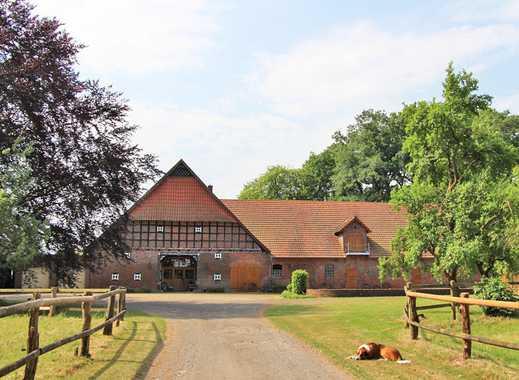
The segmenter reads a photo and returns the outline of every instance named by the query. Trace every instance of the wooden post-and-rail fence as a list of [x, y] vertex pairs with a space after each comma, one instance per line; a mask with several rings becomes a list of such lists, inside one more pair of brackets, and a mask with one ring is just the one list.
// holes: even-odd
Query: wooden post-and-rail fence
[[[25, 365], [24, 380], [34, 379], [36, 373], [38, 358], [42, 355], [71, 342], [81, 339], [80, 355], [89, 357], [90, 336], [103, 328], [103, 335], [112, 335], [113, 324], [119, 325], [126, 311], [126, 288], [118, 288], [111, 286], [108, 292], [105, 288], [104, 293], [92, 295], [94, 291], [99, 293], [100, 289], [87, 289], [82, 296], [71, 295], [73, 296], [58, 297], [57, 287], [43, 293], [51, 293], [51, 298], [41, 298], [41, 293], [37, 291], [33, 293], [33, 300], [8, 306], [0, 307], [0, 318], [18, 314], [29, 313], [29, 319], [27, 349], [27, 355], [20, 359], [0, 369], [0, 377], [4, 376]], [[81, 304], [83, 323], [81, 332], [54, 342], [43, 347], [39, 346], [39, 330], [38, 325], [40, 309], [48, 308], [50, 317], [56, 312], [56, 306]], [[91, 328], [91, 307], [94, 302], [108, 298], [105, 321], [101, 324]], [[26, 293], [22, 291], [7, 292], [8, 293]], [[77, 293], [77, 288], [72, 291], [66, 293]], [[115, 313], [116, 307], [116, 297], [117, 299], [117, 313]], [[5, 293], [3, 289], [0, 293]]]
[[[498, 301], [470, 298], [468, 293], [462, 292], [459, 297], [448, 296], [417, 292], [412, 290], [412, 284], [408, 283], [405, 289], [407, 299], [407, 303], [404, 309], [405, 315], [406, 327], [410, 327], [410, 337], [414, 340], [418, 339], [418, 335], [419, 329], [421, 329], [464, 340], [464, 348], [463, 355], [464, 359], [470, 358], [472, 353], [472, 341], [508, 349], [519, 350], [519, 344], [510, 343], [471, 335], [470, 305], [490, 307], [519, 310], [519, 302]], [[455, 307], [460, 307], [462, 333], [456, 333], [438, 327], [426, 326], [420, 323], [420, 318], [424, 316], [417, 311], [432, 309], [442, 307], [452, 307], [453, 319], [455, 319]], [[423, 306], [416, 306], [417, 299], [425, 299], [439, 301], [443, 301], [446, 303]]]

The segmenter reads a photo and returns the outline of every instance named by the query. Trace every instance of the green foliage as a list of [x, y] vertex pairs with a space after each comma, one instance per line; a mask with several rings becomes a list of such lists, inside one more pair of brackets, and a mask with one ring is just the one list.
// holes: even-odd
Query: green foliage
[[312, 153], [300, 169], [292, 169], [282, 166], [271, 167], [261, 176], [245, 185], [240, 195], [240, 199], [295, 199], [318, 200], [336, 199], [349, 200], [388, 201], [392, 188], [399, 187], [409, 181], [404, 166], [408, 160], [408, 155], [402, 151], [402, 145], [405, 134], [403, 121], [399, 114], [387, 114], [382, 111], [367, 110], [357, 116], [355, 124], [349, 126], [347, 135], [337, 131], [333, 137], [335, 142], [319, 154]]
[[239, 195], [239, 199], [277, 199], [292, 200], [296, 199], [313, 200], [323, 200], [330, 199], [333, 193], [332, 184], [332, 177], [335, 165], [335, 161], [332, 146], [319, 154], [310, 153], [310, 156], [300, 169], [294, 169], [283, 166], [273, 166], [268, 168], [267, 171], [254, 180], [246, 184]]
[[[474, 286], [474, 296], [477, 298], [487, 300], [512, 301], [519, 301], [519, 297], [517, 297], [512, 289], [498, 277], [483, 277], [480, 282], [476, 283]], [[491, 316], [509, 316], [513, 315], [513, 310], [509, 309], [496, 308], [492, 307], [481, 307], [484, 313], [485, 314]]]
[[25, 200], [32, 190], [34, 183], [31, 170], [27, 163], [27, 156], [30, 150], [19, 151], [16, 145], [13, 149], [6, 149], [0, 154], [9, 164], [4, 166], [0, 174], [0, 269], [15, 270], [20, 269], [31, 264], [33, 260], [44, 248], [44, 244], [48, 237], [48, 228], [47, 224], [37, 219], [25, 207]]
[[402, 150], [402, 145], [405, 135], [403, 119], [399, 114], [395, 113], [388, 115], [382, 111], [367, 110], [356, 116], [355, 124], [348, 126], [348, 133], [345, 135], [337, 131], [334, 136], [336, 144], [336, 162], [335, 173], [333, 177], [334, 191], [337, 199], [351, 199], [373, 201], [389, 201], [391, 190], [402, 186], [409, 181], [405, 169], [405, 165], [408, 161], [408, 156]]
[[287, 287], [286, 292], [291, 293], [298, 295], [302, 295], [306, 293], [308, 281], [308, 272], [305, 270], [299, 269], [292, 272], [291, 277], [291, 281]]
[[304, 294], [297, 294], [293, 292], [288, 290], [284, 290], [281, 294], [281, 298], [282, 297], [286, 299], [302, 299], [313, 298], [312, 296]]
[[301, 176], [298, 169], [292, 169], [282, 166], [273, 166], [268, 168], [266, 172], [256, 179], [246, 184], [239, 195], [239, 199], [300, 199], [302, 183]]
[[393, 243], [394, 254], [381, 262], [379, 275], [406, 276], [425, 252], [433, 256], [432, 273], [438, 279], [454, 280], [471, 275], [477, 270], [483, 275], [492, 275], [501, 267], [514, 271], [519, 269], [515, 233], [518, 228], [519, 193], [517, 179], [519, 154], [510, 137], [503, 132], [510, 121], [509, 116], [490, 109], [490, 96], [476, 94], [477, 80], [465, 71], [456, 74], [450, 64], [444, 84], [443, 102], [434, 101], [430, 102], [421, 101], [406, 107], [401, 114], [405, 121], [406, 137], [403, 148], [412, 159], [407, 167], [413, 182], [392, 192], [390, 201], [397, 207], [405, 207], [408, 213], [409, 224], [397, 235]]
[[314, 200], [324, 200], [331, 199], [334, 194], [334, 189], [332, 179], [336, 165], [335, 160], [335, 145], [332, 145], [319, 154], [311, 153], [309, 157], [300, 170], [302, 188], [301, 189], [301, 199]]

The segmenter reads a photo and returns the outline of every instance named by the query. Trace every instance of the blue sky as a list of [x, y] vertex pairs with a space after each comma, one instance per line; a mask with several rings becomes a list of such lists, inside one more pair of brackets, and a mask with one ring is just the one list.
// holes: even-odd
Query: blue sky
[[361, 110], [370, 108], [397, 111], [402, 103], [440, 96], [444, 70], [451, 59], [457, 67], [472, 70], [480, 80], [480, 91], [494, 95], [496, 108], [519, 113], [519, 78], [517, 74], [519, 49], [519, 1], [462, 0], [456, 1], [269, 1], [73, 0], [42, 0], [36, 2], [38, 14], [58, 17], [77, 40], [87, 45], [79, 56], [80, 72], [84, 78], [96, 78], [122, 92], [131, 106], [130, 121], [141, 126], [134, 140], [147, 151], [158, 156], [161, 169], [167, 170], [182, 157], [209, 184], [213, 184], [217, 195], [226, 198], [236, 197], [244, 183], [264, 172], [269, 165], [283, 164], [293, 167], [300, 167], [311, 151], [318, 152], [330, 144], [333, 131], [345, 128]]

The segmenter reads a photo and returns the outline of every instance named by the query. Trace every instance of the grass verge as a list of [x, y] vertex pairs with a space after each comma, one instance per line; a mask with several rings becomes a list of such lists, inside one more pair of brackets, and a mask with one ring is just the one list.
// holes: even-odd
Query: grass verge
[[[405, 329], [402, 317], [405, 297], [371, 297], [366, 298], [322, 298], [294, 301], [270, 307], [264, 314], [279, 328], [297, 336], [327, 356], [338, 365], [357, 378], [364, 379], [519, 379], [519, 352], [473, 343], [473, 359], [465, 361], [462, 358], [463, 344], [461, 340], [421, 331], [419, 340], [413, 342], [409, 336], [409, 330]], [[478, 307], [471, 307], [472, 334], [512, 342], [519, 341], [519, 320], [514, 318], [493, 318], [484, 316]], [[349, 358], [360, 344], [373, 341], [397, 347], [405, 357], [413, 362], [409, 365], [400, 365], [392, 362], [376, 361], [354, 361]], [[424, 310], [426, 318], [422, 323], [460, 331], [460, 321], [450, 323], [450, 308]], [[430, 304], [434, 302], [418, 301], [419, 305]]]
[[[143, 313], [129, 312], [119, 327], [113, 327], [113, 336], [104, 336], [100, 331], [91, 336], [90, 345], [91, 358], [76, 357], [73, 352], [80, 345], [80, 341], [73, 342], [44, 355], [39, 358], [36, 379], [139, 379], [144, 377], [151, 362], [162, 346], [166, 327], [164, 319]], [[25, 355], [27, 335], [28, 317], [23, 315], [0, 318], [0, 368]], [[56, 340], [72, 335], [81, 331], [82, 321], [80, 309], [68, 309], [51, 318], [44, 315], [39, 318], [40, 346], [48, 344]], [[103, 309], [94, 308], [92, 315], [92, 327], [104, 322], [104, 314]], [[22, 379], [24, 371], [24, 366], [4, 378], [8, 379]]]

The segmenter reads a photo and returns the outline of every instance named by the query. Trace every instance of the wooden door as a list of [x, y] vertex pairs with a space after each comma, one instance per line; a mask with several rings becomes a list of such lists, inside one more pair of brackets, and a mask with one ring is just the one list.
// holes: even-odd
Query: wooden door
[[196, 282], [196, 261], [191, 257], [183, 257], [167, 257], [161, 262], [162, 278], [162, 282], [166, 284], [169, 289], [176, 290], [180, 290], [180, 291], [193, 289]]
[[347, 251], [350, 252], [366, 252], [367, 250], [366, 239], [365, 233], [361, 231], [352, 231], [347, 234]]
[[346, 288], [353, 289], [358, 288], [358, 277], [357, 268], [353, 267], [348, 267], [347, 266], [345, 275], [346, 277]]
[[261, 287], [261, 282], [263, 271], [261, 265], [254, 263], [241, 262], [237, 262], [231, 266], [230, 271], [230, 286], [232, 289], [247, 290], [255, 290]]

